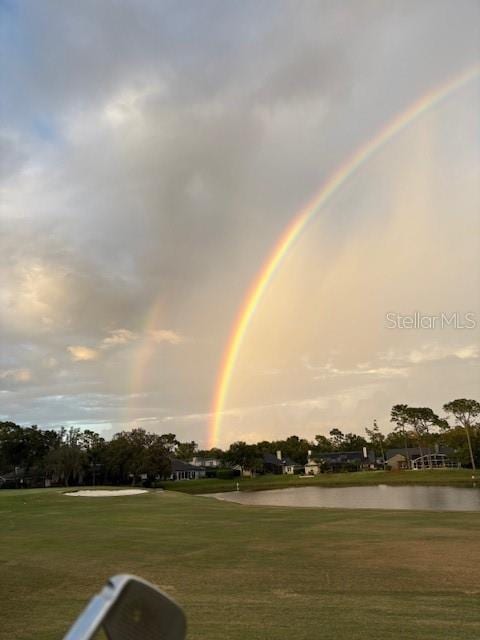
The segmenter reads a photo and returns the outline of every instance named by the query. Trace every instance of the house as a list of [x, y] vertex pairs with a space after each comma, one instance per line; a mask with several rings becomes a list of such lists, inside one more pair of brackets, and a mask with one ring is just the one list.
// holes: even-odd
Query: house
[[23, 486], [24, 481], [24, 477], [23, 470], [20, 475], [20, 473], [16, 471], [8, 472], [0, 475], [0, 488], [18, 488]]
[[17, 466], [14, 471], [4, 473], [0, 474], [0, 488], [4, 489], [21, 488], [41, 488], [50, 486], [51, 480], [46, 478], [44, 472], [34, 469], [26, 470]]
[[345, 452], [325, 452], [315, 453], [312, 457], [312, 452], [308, 451], [308, 460], [304, 467], [305, 475], [317, 475], [325, 471], [344, 471], [367, 470], [375, 468], [375, 452], [364, 447], [361, 451]]
[[289, 456], [282, 456], [281, 451], [277, 451], [276, 454], [268, 453], [269, 452], [263, 454], [263, 469], [265, 473], [284, 474], [288, 474], [292, 475], [299, 472], [304, 467], [294, 462]]
[[399, 453], [391, 454], [389, 458], [387, 453], [386, 457], [385, 464], [387, 469], [396, 471], [409, 468], [409, 463], [407, 463], [407, 458], [404, 451], [403, 455]]
[[311, 453], [309, 450], [309, 455], [306, 465], [305, 463], [304, 471], [305, 475], [319, 475], [322, 471], [322, 466], [321, 462], [316, 460], [311, 457]]
[[243, 467], [239, 464], [235, 464], [231, 466], [232, 473], [233, 471], [234, 476], [249, 477], [255, 477], [257, 472], [253, 469], [245, 468]]
[[210, 457], [206, 457], [194, 456], [190, 462], [191, 465], [198, 468], [203, 470], [204, 476], [208, 478], [212, 478], [217, 477], [217, 472], [222, 466], [222, 462], [217, 458]]
[[205, 472], [204, 468], [192, 465], [179, 459], [173, 458], [171, 460], [171, 474], [169, 479], [174, 480], [199, 479], [205, 477]]
[[459, 466], [457, 462], [453, 460], [454, 450], [446, 446], [436, 444], [434, 448], [426, 448], [413, 447], [390, 449], [386, 451], [385, 460], [387, 468], [391, 470], [435, 468], [450, 468]]
[[218, 468], [222, 466], [221, 462], [218, 458], [214, 458], [204, 457], [195, 456], [190, 462], [191, 465], [196, 466], [208, 468]]

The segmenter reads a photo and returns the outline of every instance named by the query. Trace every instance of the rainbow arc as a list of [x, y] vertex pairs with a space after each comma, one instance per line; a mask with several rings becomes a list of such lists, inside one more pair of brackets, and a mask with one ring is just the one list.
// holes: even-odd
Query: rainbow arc
[[478, 76], [480, 72], [480, 64], [476, 64], [423, 96], [382, 128], [368, 141], [349, 156], [343, 164], [335, 170], [323, 184], [319, 191], [305, 207], [297, 213], [284, 231], [247, 292], [233, 325], [227, 345], [224, 351], [214, 392], [211, 413], [212, 418], [209, 427], [209, 446], [214, 447], [217, 442], [221, 426], [222, 415], [225, 410], [226, 401], [234, 370], [245, 335], [257, 309], [271, 281], [283, 261], [309, 223], [329, 200], [372, 156], [425, 113], [436, 106], [445, 99]]

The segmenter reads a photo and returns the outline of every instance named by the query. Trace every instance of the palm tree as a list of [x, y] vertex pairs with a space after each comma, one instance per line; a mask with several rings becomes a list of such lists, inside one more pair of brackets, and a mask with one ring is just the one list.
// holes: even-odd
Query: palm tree
[[480, 414], [480, 403], [474, 400], [464, 399], [458, 399], [448, 403], [443, 406], [444, 411], [448, 414], [453, 416], [456, 420], [458, 425], [462, 426], [465, 430], [467, 439], [472, 469], [472, 480], [475, 480], [476, 469], [473, 451], [471, 433], [472, 427], [477, 426], [473, 422]]

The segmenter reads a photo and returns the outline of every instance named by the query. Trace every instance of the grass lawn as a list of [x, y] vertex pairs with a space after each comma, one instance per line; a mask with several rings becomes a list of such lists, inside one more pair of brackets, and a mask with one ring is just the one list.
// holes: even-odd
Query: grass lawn
[[467, 469], [442, 469], [436, 470], [390, 472], [378, 471], [357, 472], [349, 473], [329, 473], [303, 478], [297, 475], [266, 475], [253, 478], [236, 478], [232, 480], [220, 480], [214, 479], [190, 480], [164, 483], [163, 487], [168, 490], [178, 491], [191, 494], [212, 493], [236, 490], [236, 485], [238, 481], [242, 491], [251, 491], [284, 488], [298, 486], [348, 486], [386, 484], [404, 485], [409, 484], [463, 486], [472, 486], [472, 471]]
[[480, 513], [363, 511], [250, 507], [167, 491], [122, 498], [92, 498], [66, 497], [58, 490], [0, 491], [0, 639], [5, 640], [58, 640], [90, 597], [111, 574], [126, 572], [138, 574], [162, 587], [185, 607], [190, 625], [189, 640], [260, 640], [275, 638], [355, 640], [364, 638], [442, 640], [472, 640], [480, 638]]

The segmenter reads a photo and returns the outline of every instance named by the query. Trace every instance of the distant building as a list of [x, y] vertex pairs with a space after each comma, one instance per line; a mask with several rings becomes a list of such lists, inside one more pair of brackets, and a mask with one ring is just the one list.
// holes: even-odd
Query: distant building
[[235, 464], [230, 467], [235, 476], [248, 477], [255, 477], [256, 475], [256, 471], [252, 469], [247, 468], [243, 468], [240, 464]]
[[191, 465], [198, 467], [214, 468], [218, 468], [222, 466], [222, 464], [220, 460], [216, 458], [203, 457], [195, 456], [190, 462]]
[[195, 466], [181, 460], [172, 457], [171, 462], [171, 471], [170, 480], [176, 480], [197, 479], [205, 477], [205, 471], [203, 467]]
[[276, 454], [268, 453], [263, 453], [263, 469], [265, 473], [282, 474], [287, 474], [292, 475], [299, 472], [304, 467], [298, 464], [288, 456], [282, 456], [281, 451], [277, 451]]
[[312, 454], [309, 450], [307, 463], [305, 464], [304, 469], [306, 475], [317, 475], [326, 471], [350, 471], [375, 469], [376, 463], [374, 451], [368, 450], [364, 447], [361, 451], [345, 452], [323, 452]]
[[437, 445], [433, 448], [424, 447], [426, 448], [413, 447], [390, 449], [386, 451], [385, 458], [385, 462], [388, 469], [392, 470], [413, 469], [436, 468], [447, 468], [458, 467], [459, 465], [453, 458], [455, 451], [449, 447], [441, 445]]
[[[33, 469], [28, 470], [18, 467], [13, 471], [0, 474], [0, 489], [27, 488], [41, 488], [50, 486], [51, 482], [50, 478], [46, 478], [44, 471]], [[55, 478], [57, 482], [59, 479]]]
[[406, 457], [405, 451], [403, 454], [397, 453], [389, 456], [386, 453], [386, 459], [385, 464], [387, 469], [396, 471], [410, 468], [410, 459]]
[[305, 463], [304, 471], [305, 475], [317, 475], [321, 473], [322, 473], [322, 465], [320, 461], [316, 460], [309, 456], [309, 457], [306, 464]]

